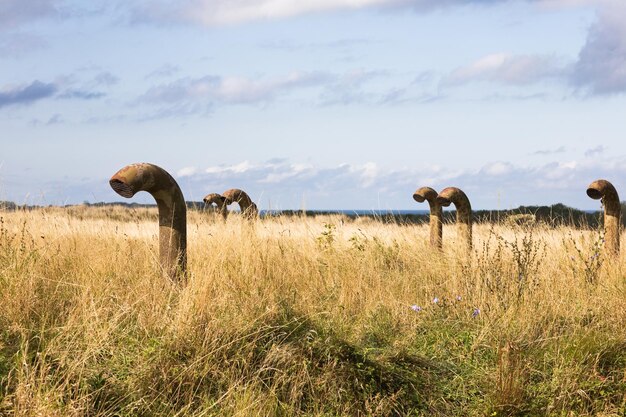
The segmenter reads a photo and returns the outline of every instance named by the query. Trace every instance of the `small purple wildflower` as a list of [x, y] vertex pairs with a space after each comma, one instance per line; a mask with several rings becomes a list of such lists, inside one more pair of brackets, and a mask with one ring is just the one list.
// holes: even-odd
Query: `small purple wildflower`
[[410, 307], [413, 311], [417, 312], [421, 312], [422, 311], [422, 307], [421, 307], [417, 305], [413, 305]]
[[435, 305], [436, 304], [439, 302], [439, 298], [438, 297], [434, 297], [432, 301]]
[[461, 301], [462, 299], [463, 298], [459, 295], [458, 294], [455, 298], [456, 301]]
[[474, 308], [472, 314], [472, 318], [473, 318], [477, 317], [480, 313], [480, 309], [478, 308]]

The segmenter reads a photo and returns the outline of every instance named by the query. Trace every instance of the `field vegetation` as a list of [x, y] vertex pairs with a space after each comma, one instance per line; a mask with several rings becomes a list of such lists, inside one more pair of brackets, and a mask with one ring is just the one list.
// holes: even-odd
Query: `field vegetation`
[[428, 226], [367, 218], [276, 216], [251, 223], [234, 214], [225, 222], [213, 213], [190, 210], [188, 221], [189, 272], [186, 283], [169, 283], [159, 271], [156, 208], [76, 207], [0, 212], [0, 415], [37, 416], [549, 416], [626, 416], [626, 262], [603, 253], [601, 231], [535, 222], [528, 218], [474, 226], [474, 251], [467, 255], [458, 244], [454, 225], [445, 225], [443, 252], [428, 247]]

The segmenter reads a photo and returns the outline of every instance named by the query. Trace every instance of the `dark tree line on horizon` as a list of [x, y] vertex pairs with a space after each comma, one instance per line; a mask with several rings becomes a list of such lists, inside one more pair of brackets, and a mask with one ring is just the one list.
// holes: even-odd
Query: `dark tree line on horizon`
[[[543, 223], [554, 227], [564, 225], [579, 228], [598, 228], [602, 222], [602, 211], [588, 212], [567, 206], [561, 203], [548, 206], [521, 206], [515, 209], [497, 210], [473, 210], [473, 221], [479, 223], [497, 223], [507, 221], [517, 223], [526, 223], [530, 221]], [[340, 214], [348, 218], [353, 219], [360, 217], [375, 218], [382, 221], [403, 224], [417, 224], [429, 222], [429, 214], [405, 213], [385, 213], [367, 212], [351, 213], [347, 211], [319, 210], [266, 210], [262, 212], [262, 217], [275, 216], [305, 216], [310, 217], [333, 214]], [[103, 202], [95, 203], [84, 202], [81, 206], [92, 207], [112, 207], [116, 206], [130, 209], [137, 208], [150, 208], [157, 206], [154, 204], [127, 203], [121, 202], [107, 203]], [[53, 206], [27, 205], [21, 205], [8, 201], [0, 201], [0, 210], [8, 211], [40, 209]], [[187, 201], [188, 210], [207, 211], [213, 211], [213, 208], [206, 208], [203, 202]], [[443, 212], [443, 221], [450, 224], [455, 222], [456, 211], [452, 210]], [[621, 201], [622, 211], [626, 211], [626, 201]], [[622, 217], [622, 223], [626, 228], [626, 218]], [[76, 207], [76, 205], [67, 205], [62, 207]]]

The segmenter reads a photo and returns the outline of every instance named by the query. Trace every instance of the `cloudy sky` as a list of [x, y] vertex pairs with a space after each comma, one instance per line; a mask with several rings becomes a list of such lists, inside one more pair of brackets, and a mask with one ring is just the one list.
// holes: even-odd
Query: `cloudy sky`
[[[0, 198], [39, 205], [123, 200], [108, 187], [108, 177], [130, 162], [152, 162], [168, 170], [179, 182], [187, 200], [201, 200], [205, 194], [233, 188], [246, 189], [262, 208], [299, 209], [427, 209], [411, 200], [412, 191], [421, 186], [464, 188], [475, 208], [508, 208], [520, 205], [562, 203], [593, 210], [600, 204], [586, 197], [584, 188], [597, 177], [611, 180], [626, 199], [626, 3], [622, 0], [99, 0], [0, 0]], [[151, 201], [147, 194], [134, 201]]]

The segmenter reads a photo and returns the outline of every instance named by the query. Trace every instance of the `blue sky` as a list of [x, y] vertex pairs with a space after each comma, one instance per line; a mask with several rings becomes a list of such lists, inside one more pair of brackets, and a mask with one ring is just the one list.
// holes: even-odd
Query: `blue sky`
[[[596, 178], [607, 178], [626, 194], [626, 2], [613, 0], [207, 0], [153, 1], [1, 0], [0, 5], [0, 198], [39, 205], [123, 200], [108, 187], [108, 178], [128, 162], [152, 162], [168, 170], [179, 182], [187, 200], [200, 200], [207, 193], [242, 187], [264, 208], [299, 209], [426, 209], [410, 198], [415, 188], [456, 186], [466, 190], [475, 208], [502, 208], [559, 202], [585, 209], [599, 208], [598, 202], [585, 197], [585, 187]], [[149, 195], [139, 196], [134, 201], [150, 201]]]

